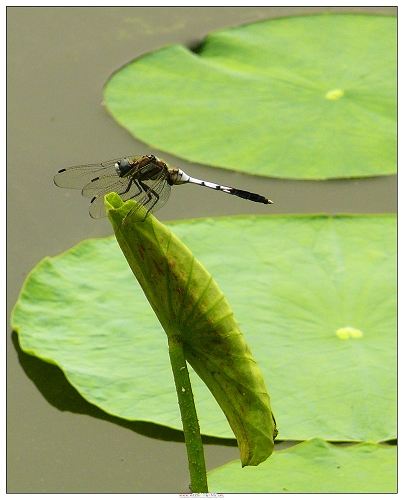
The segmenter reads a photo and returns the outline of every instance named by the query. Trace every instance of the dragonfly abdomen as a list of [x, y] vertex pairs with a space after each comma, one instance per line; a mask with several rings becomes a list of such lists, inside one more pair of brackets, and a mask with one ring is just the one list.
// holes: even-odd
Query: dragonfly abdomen
[[233, 188], [232, 187], [230, 192], [228, 190], [229, 194], [235, 195], [241, 198], [251, 201], [266, 204], [270, 204], [274, 203], [270, 200], [258, 194], [245, 191]]

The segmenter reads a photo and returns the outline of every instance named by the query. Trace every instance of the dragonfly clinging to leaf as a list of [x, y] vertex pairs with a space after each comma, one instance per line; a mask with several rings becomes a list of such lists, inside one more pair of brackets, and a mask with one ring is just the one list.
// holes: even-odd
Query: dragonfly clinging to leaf
[[96, 164], [81, 165], [65, 168], [58, 171], [54, 178], [54, 182], [57, 186], [66, 188], [81, 189], [83, 196], [91, 198], [89, 214], [94, 218], [101, 218], [107, 216], [104, 204], [104, 196], [112, 191], [118, 193], [124, 202], [132, 198], [138, 202], [128, 214], [124, 222], [130, 220], [143, 206], [142, 216], [143, 220], [150, 214], [161, 208], [169, 198], [171, 186], [189, 183], [197, 184], [258, 203], [267, 204], [272, 204], [272, 201], [260, 195], [231, 187], [223, 186], [191, 177], [182, 170], [168, 167], [166, 163], [153, 155], [132, 156]]

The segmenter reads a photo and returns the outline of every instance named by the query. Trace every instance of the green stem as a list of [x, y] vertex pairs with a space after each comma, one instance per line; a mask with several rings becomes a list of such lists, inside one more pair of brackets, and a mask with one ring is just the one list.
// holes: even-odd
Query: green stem
[[169, 352], [175, 383], [182, 421], [187, 452], [191, 483], [191, 491], [194, 493], [207, 493], [208, 489], [204, 453], [198, 420], [188, 371], [184, 353], [182, 340], [176, 336], [168, 338]]

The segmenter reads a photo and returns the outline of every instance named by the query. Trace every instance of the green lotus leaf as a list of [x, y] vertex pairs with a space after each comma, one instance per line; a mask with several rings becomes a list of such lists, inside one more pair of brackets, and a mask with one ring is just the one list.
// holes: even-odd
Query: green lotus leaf
[[112, 75], [105, 87], [104, 101], [113, 118], [137, 138], [158, 149], [191, 161], [258, 175], [302, 179], [317, 179], [384, 175], [396, 172], [396, 18], [391, 16], [328, 14], [274, 19], [214, 32], [208, 35], [198, 52], [194, 52], [180, 45], [167, 46], [132, 61]]
[[230, 493], [235, 492], [246, 493], [397, 493], [397, 447], [366, 443], [346, 447], [342, 447], [329, 444], [318, 438], [309, 441], [274, 453], [267, 461], [256, 468], [251, 469], [241, 469], [238, 461], [230, 463], [212, 471], [208, 475], [208, 479], [210, 491], [215, 492]]
[[113, 226], [117, 240], [130, 266], [168, 337], [178, 339], [183, 343], [186, 359], [211, 391], [226, 416], [238, 442], [242, 465], [258, 465], [273, 452], [275, 428], [268, 395], [262, 375], [240, 330], [227, 301], [212, 277], [196, 259], [190, 251], [170, 230], [150, 214], [146, 219], [144, 212], [129, 224], [126, 217], [133, 208], [135, 202], [129, 201], [124, 204], [119, 196], [113, 193], [105, 197], [109, 219]]
[[[392, 215], [308, 216], [248, 216], [198, 219], [168, 223], [168, 227], [209, 271], [225, 295], [267, 384], [281, 439], [303, 440], [318, 436], [331, 441], [381, 441], [396, 438], [397, 318], [396, 299], [396, 217]], [[129, 420], [142, 420], [182, 429], [167, 350], [167, 340], [155, 315], [133, 275], [114, 237], [85, 241], [59, 256], [43, 259], [27, 277], [12, 315], [12, 323], [23, 351], [60, 366], [70, 383], [88, 400], [108, 413]], [[191, 375], [202, 433], [213, 436], [233, 437], [233, 433], [211, 393], [191, 369]], [[182, 300], [183, 321], [191, 310], [191, 303], [179, 297], [180, 290], [170, 292], [174, 305]], [[189, 335], [200, 333], [195, 324]], [[190, 281], [188, 289], [197, 285]]]

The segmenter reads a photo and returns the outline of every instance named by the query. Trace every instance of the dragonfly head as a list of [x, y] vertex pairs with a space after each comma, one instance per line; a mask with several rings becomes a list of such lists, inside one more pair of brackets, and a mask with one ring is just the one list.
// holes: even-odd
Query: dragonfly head
[[126, 158], [121, 158], [123, 159], [119, 160], [115, 163], [115, 168], [119, 176], [122, 177], [130, 171], [132, 167], [128, 159]]

